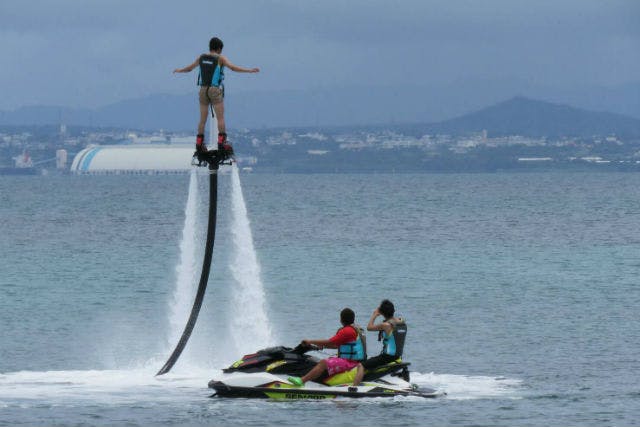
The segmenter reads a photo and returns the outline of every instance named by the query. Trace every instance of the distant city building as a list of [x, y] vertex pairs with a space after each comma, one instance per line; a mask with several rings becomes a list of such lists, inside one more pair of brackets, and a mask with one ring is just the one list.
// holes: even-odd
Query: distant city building
[[68, 155], [66, 150], [64, 149], [60, 149], [56, 151], [56, 168], [62, 170], [62, 169], [66, 169]]
[[520, 162], [544, 162], [550, 161], [554, 160], [550, 157], [521, 157], [517, 159]]

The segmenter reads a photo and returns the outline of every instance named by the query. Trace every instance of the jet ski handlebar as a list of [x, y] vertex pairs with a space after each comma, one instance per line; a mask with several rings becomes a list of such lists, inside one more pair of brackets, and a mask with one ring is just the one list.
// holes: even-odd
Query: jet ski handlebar
[[317, 351], [321, 349], [317, 346], [312, 344], [307, 344], [301, 343], [291, 350], [295, 353], [300, 354], [304, 354], [310, 351]]

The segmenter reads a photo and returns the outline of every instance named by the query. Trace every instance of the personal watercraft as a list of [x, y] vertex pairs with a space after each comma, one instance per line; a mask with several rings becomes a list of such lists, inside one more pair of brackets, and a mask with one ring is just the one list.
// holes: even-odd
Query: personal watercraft
[[302, 376], [315, 366], [320, 359], [306, 353], [318, 348], [300, 345], [294, 348], [281, 346], [267, 348], [245, 356], [224, 370], [223, 377], [209, 381], [209, 387], [217, 391], [213, 396], [230, 397], [287, 399], [323, 399], [339, 397], [350, 397], [354, 398], [371, 397], [414, 396], [429, 398], [440, 396], [445, 393], [429, 388], [419, 388], [410, 382], [409, 364], [400, 359], [366, 372], [362, 383], [357, 387], [352, 386], [356, 369], [331, 376], [320, 377], [314, 382], [309, 382], [300, 387], [293, 384], [287, 378], [291, 376]]

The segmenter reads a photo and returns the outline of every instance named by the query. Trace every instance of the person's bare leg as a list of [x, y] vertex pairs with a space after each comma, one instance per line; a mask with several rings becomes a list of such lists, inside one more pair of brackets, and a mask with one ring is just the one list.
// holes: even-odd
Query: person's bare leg
[[357, 366], [357, 371], [353, 382], [353, 386], [358, 386], [361, 382], [364, 376], [365, 371], [363, 366], [360, 362]]
[[326, 361], [322, 360], [315, 365], [308, 373], [301, 378], [304, 383], [315, 379], [322, 375], [323, 373], [327, 368]]
[[206, 144], [204, 140], [204, 133], [208, 112], [207, 106], [200, 104], [200, 118], [198, 126], [198, 131], [196, 139], [196, 152], [203, 153], [207, 151]]
[[198, 126], [198, 134], [200, 134], [204, 135], [205, 131], [205, 127], [209, 112], [208, 105], [206, 105], [200, 104], [200, 118]]
[[224, 114], [224, 104], [223, 102], [219, 102], [213, 106], [217, 121], [218, 133], [226, 133], [226, 130]]

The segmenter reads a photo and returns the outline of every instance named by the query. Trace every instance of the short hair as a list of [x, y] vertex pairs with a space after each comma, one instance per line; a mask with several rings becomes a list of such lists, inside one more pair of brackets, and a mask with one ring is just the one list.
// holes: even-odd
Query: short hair
[[222, 50], [223, 46], [224, 46], [222, 41], [221, 39], [217, 37], [212, 37], [209, 43], [209, 50], [211, 51], [215, 51]]
[[389, 300], [388, 299], [384, 299], [381, 303], [378, 309], [381, 314], [387, 319], [393, 317], [395, 310], [393, 303]]
[[353, 310], [349, 308], [345, 308], [340, 312], [340, 317], [341, 323], [345, 326], [353, 324], [355, 320], [355, 314]]

